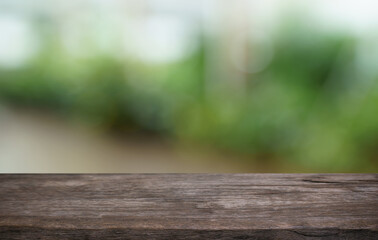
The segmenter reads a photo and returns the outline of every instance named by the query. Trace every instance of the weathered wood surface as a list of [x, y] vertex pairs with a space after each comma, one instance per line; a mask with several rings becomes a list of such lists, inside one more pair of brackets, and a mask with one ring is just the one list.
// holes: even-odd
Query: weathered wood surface
[[374, 239], [378, 239], [378, 174], [141, 174], [127, 174], [125, 175], [0, 175], [0, 239]]

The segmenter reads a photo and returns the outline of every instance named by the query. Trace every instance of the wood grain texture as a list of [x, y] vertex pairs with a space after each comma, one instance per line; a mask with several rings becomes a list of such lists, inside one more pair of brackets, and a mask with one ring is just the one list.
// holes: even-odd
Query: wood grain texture
[[378, 239], [378, 174], [127, 174], [123, 175], [0, 175], [0, 239], [295, 239]]

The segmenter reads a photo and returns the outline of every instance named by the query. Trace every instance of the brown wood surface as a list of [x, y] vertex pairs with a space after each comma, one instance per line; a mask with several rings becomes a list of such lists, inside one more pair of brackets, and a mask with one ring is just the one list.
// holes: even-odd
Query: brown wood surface
[[378, 239], [378, 174], [136, 174], [114, 175], [24, 175], [0, 175], [0, 239], [374, 239]]

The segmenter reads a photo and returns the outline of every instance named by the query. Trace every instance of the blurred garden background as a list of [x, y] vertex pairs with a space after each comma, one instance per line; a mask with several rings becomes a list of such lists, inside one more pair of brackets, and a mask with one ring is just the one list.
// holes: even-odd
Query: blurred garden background
[[378, 165], [378, 2], [373, 0], [307, 0], [99, 0], [0, 0], [0, 172], [255, 172], [377, 172]]

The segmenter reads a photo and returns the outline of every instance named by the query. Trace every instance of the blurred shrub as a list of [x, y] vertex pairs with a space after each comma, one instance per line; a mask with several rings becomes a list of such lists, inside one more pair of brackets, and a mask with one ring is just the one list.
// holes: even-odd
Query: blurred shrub
[[142, 130], [201, 144], [212, 145], [219, 148], [252, 155], [263, 160], [291, 161], [315, 171], [373, 171], [377, 169], [378, 150], [378, 72], [368, 75], [357, 67], [356, 55], [358, 42], [350, 36], [319, 32], [315, 30], [293, 25], [285, 27], [276, 37], [274, 44], [275, 55], [270, 65], [262, 71], [254, 74], [249, 74], [245, 93], [236, 95], [228, 87], [215, 97], [206, 90], [205, 73], [205, 45], [201, 44], [197, 51], [183, 60], [171, 64], [150, 65], [109, 56], [97, 55], [87, 59], [73, 60], [68, 57], [56, 45], [47, 45], [53, 48], [46, 51], [28, 65], [16, 70], [1, 69], [0, 74], [0, 97], [4, 100], [22, 105], [44, 107], [98, 127], [119, 131]]

